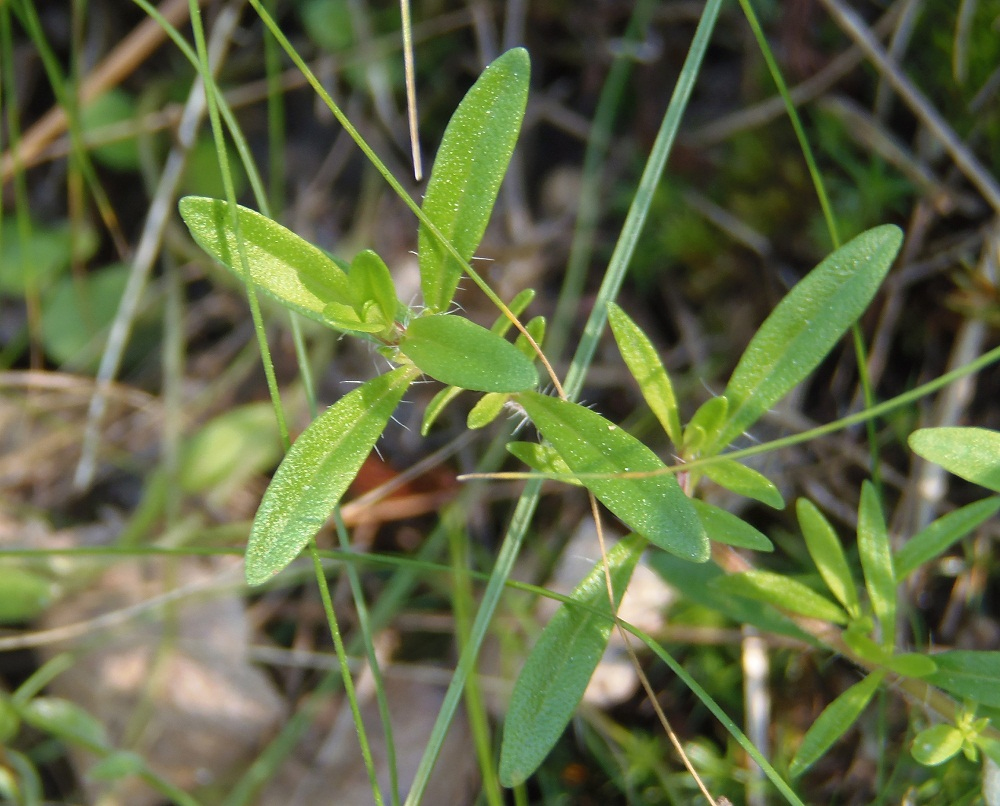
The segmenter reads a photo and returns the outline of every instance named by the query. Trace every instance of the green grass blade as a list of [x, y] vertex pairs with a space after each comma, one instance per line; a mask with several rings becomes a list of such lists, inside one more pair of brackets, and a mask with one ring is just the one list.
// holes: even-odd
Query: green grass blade
[[961, 427], [921, 428], [911, 434], [908, 441], [911, 449], [920, 456], [967, 480], [1000, 493], [1000, 432], [981, 428]]
[[973, 503], [945, 515], [933, 522], [909, 539], [894, 556], [893, 561], [897, 582], [901, 582], [916, 569], [947, 551], [951, 546], [1000, 510], [1000, 497], [991, 497]]
[[255, 516], [246, 552], [246, 579], [251, 586], [265, 582], [291, 562], [322, 526], [352, 481], [380, 435], [415, 374], [412, 368], [404, 367], [373, 379], [342, 398], [311, 424], [294, 443], [273, 477]]
[[832, 744], [844, 734], [858, 718], [873, 697], [884, 676], [884, 671], [876, 671], [845, 691], [827, 706], [807, 732], [790, 766], [789, 773], [793, 778], [802, 774], [814, 763], [825, 754]]
[[817, 366], [868, 305], [880, 286], [902, 243], [902, 233], [896, 226], [884, 225], [863, 233], [827, 257], [786, 295], [756, 333], [737, 365], [724, 393], [730, 402], [727, 422], [710, 447], [717, 452], [738, 437]]
[[895, 643], [896, 599], [896, 576], [893, 569], [891, 550], [887, 528], [882, 514], [881, 503], [873, 485], [867, 481], [862, 486], [857, 537], [859, 554], [871, 605], [881, 627], [883, 646], [891, 650]]
[[[613, 626], [613, 622], [603, 562], [599, 562], [571, 594], [573, 599], [586, 605], [593, 610], [580, 610], [564, 603], [543, 631], [522, 669], [514, 688], [506, 716], [500, 758], [500, 782], [508, 788], [525, 781], [543, 761], [564, 731], [584, 694], [589, 681], [606, 648]], [[617, 607], [645, 544], [643, 538], [633, 535], [620, 541], [608, 552], [607, 559]]]
[[690, 499], [683, 492], [674, 476], [666, 473], [638, 478], [588, 478], [583, 474], [610, 474], [661, 470], [665, 466], [654, 453], [637, 439], [596, 413], [577, 404], [526, 391], [516, 397], [543, 436], [550, 442], [573, 472], [581, 476], [580, 481], [613, 513], [627, 525], [658, 547], [694, 562], [706, 562], [710, 553], [709, 541]]
[[[516, 48], [505, 53], [489, 65], [463, 99], [447, 126], [432, 170], [422, 208], [441, 233], [453, 244], [465, 262], [471, 258], [484, 233], [519, 133], [529, 89], [530, 63], [526, 49]], [[426, 227], [420, 225], [418, 251], [424, 304], [434, 313], [448, 309], [465, 266], [449, 254]]]
[[533, 388], [538, 385], [538, 374], [532, 362], [512, 343], [464, 318], [445, 314], [418, 317], [411, 321], [399, 346], [402, 353], [422, 372], [443, 383], [469, 390], [487, 392], [518, 392]]
[[635, 379], [647, 404], [675, 446], [681, 446], [682, 433], [677, 402], [670, 379], [652, 342], [633, 320], [616, 303], [609, 303], [608, 308], [608, 318], [619, 350], [630, 372]]
[[840, 541], [833, 527], [816, 506], [806, 498], [800, 498], [795, 505], [799, 524], [809, 553], [828, 588], [853, 618], [861, 615], [860, 603], [856, 586]]
[[716, 589], [770, 604], [782, 609], [810, 618], [819, 619], [845, 625], [849, 622], [847, 615], [838, 605], [797, 580], [780, 574], [759, 570], [755, 570], [718, 578], [712, 582]]

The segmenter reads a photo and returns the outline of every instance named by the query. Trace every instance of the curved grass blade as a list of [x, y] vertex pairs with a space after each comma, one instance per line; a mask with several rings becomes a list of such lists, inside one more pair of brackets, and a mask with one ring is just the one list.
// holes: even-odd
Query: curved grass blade
[[[526, 49], [516, 48], [505, 53], [488, 66], [463, 99], [446, 128], [429, 180], [422, 210], [445, 237], [449, 239], [465, 261], [469, 260], [481, 241], [518, 136], [527, 99], [530, 74], [530, 62]], [[450, 304], [463, 270], [462, 264], [449, 254], [424, 225], [419, 228], [418, 251], [424, 305], [433, 312], [444, 312]]]
[[893, 563], [898, 583], [902, 581], [921, 565], [934, 559], [950, 548], [951, 546], [1000, 510], [1000, 497], [996, 496], [980, 500], [949, 513], [936, 520], [909, 539], [894, 556]]
[[422, 372], [443, 383], [469, 390], [487, 392], [520, 392], [537, 386], [538, 374], [532, 362], [510, 342], [464, 318], [452, 315], [438, 314], [418, 318], [411, 321], [399, 346], [402, 353]]
[[884, 672], [879, 670], [870, 674], [860, 682], [850, 687], [827, 706], [807, 732], [798, 751], [792, 761], [789, 770], [790, 776], [794, 778], [802, 774], [814, 763], [825, 754], [832, 744], [844, 734], [858, 718], [873, 697], [884, 676]]
[[674, 445], [681, 446], [682, 432], [678, 408], [671, 381], [652, 342], [633, 320], [616, 304], [612, 302], [608, 304], [608, 317], [619, 351], [629, 370], [635, 379], [647, 404]]
[[634, 531], [644, 536], [657, 547], [694, 562], [706, 562], [710, 555], [709, 541], [691, 501], [684, 493], [673, 475], [665, 473], [640, 478], [587, 478], [584, 474], [619, 474], [623, 472], [659, 471], [665, 467], [658, 457], [640, 441], [598, 414], [577, 404], [526, 391], [516, 397], [541, 433], [553, 446], [569, 467], [606, 507]]
[[771, 313], [751, 341], [733, 373], [724, 394], [729, 401], [728, 420], [705, 453], [718, 452], [746, 430], [816, 367], [868, 305], [880, 286], [902, 243], [902, 233], [896, 226], [884, 225], [861, 234], [830, 255], [791, 290]]
[[807, 499], [801, 497], [796, 504], [796, 510], [799, 523], [808, 551], [828, 588], [854, 619], [861, 615], [860, 603], [856, 586], [840, 541], [832, 526], [815, 505]]
[[896, 607], [896, 576], [893, 569], [890, 542], [878, 495], [873, 485], [866, 480], [862, 488], [857, 535], [858, 551], [872, 608], [879, 622], [883, 646], [890, 650], [895, 645]]
[[908, 440], [911, 449], [920, 456], [967, 480], [1000, 493], [1000, 432], [981, 428], [965, 427], [920, 428], [911, 434]]
[[[252, 279], [256, 288], [292, 310], [317, 321], [329, 324], [324, 312], [328, 305], [335, 304], [353, 311], [353, 300], [349, 280], [344, 271], [322, 251], [278, 223], [248, 208], [238, 206], [240, 230]], [[204, 197], [187, 196], [179, 201], [179, 211], [196, 242], [208, 253], [240, 279], [244, 280], [236, 239], [232, 230], [227, 201]]]
[[[603, 562], [599, 562], [572, 593], [572, 599], [590, 608], [585, 610], [564, 603], [543, 631], [522, 669], [513, 691], [504, 726], [499, 767], [500, 782], [508, 788], [522, 783], [537, 769], [560, 737], [572, 717], [605, 650], [613, 627], [613, 622]], [[621, 540], [608, 552], [607, 559], [614, 592], [616, 610], [646, 542], [634, 534]]]
[[253, 522], [246, 553], [246, 579], [249, 584], [257, 585], [267, 581], [291, 562], [323, 525], [364, 462], [416, 373], [411, 367], [403, 367], [373, 379], [346, 395], [321, 415], [302, 433], [289, 450], [268, 487]]

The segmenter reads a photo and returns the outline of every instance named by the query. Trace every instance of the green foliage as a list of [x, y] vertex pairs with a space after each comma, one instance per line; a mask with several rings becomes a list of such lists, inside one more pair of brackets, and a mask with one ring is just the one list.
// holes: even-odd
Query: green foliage
[[826, 585], [852, 618], [858, 618], [860, 614], [860, 605], [857, 592], [851, 572], [836, 532], [816, 506], [806, 499], [799, 499], [796, 505], [798, 520], [807, 548]]
[[896, 552], [893, 562], [898, 581], [902, 581], [918, 568], [943, 554], [954, 544], [991, 517], [1000, 509], [1000, 497], [991, 497], [973, 503], [947, 514], [936, 520], [914, 535]]
[[[563, 604], [546, 627], [522, 669], [514, 688], [505, 721], [499, 772], [501, 784], [509, 787], [522, 783], [540, 765], [568, 724], [607, 645], [613, 625], [613, 614], [603, 562], [599, 562], [571, 594], [573, 601], [589, 609]], [[607, 560], [616, 610], [646, 541], [634, 535], [620, 541], [608, 552]]]
[[414, 319], [408, 325], [399, 346], [402, 353], [422, 372], [444, 383], [470, 390], [486, 392], [520, 392], [537, 386], [538, 376], [532, 362], [514, 345], [488, 330], [457, 316], [438, 314]]
[[933, 658], [938, 670], [928, 678], [929, 682], [961, 698], [993, 708], [1000, 708], [1000, 652], [994, 651], [951, 650], [943, 652], [935, 653]]
[[836, 604], [794, 578], [771, 572], [759, 570], [755, 570], [720, 578], [714, 581], [716, 589], [768, 603], [787, 611], [809, 618], [819, 619], [837, 624], [848, 624], [847, 614]]
[[[137, 111], [135, 99], [126, 91], [118, 87], [113, 87], [82, 106], [80, 113], [81, 128], [86, 136], [104, 127], [133, 120], [136, 116]], [[103, 144], [92, 149], [91, 153], [96, 160], [112, 168], [119, 170], [136, 170], [139, 166], [139, 152], [134, 137], [116, 142]]]
[[515, 397], [542, 434], [553, 446], [574, 474], [610, 510], [630, 528], [658, 547], [695, 562], [705, 562], [709, 557], [709, 541], [689, 498], [685, 495], [673, 475], [664, 473], [633, 478], [613, 478], [620, 473], [662, 471], [665, 466], [652, 451], [625, 431], [589, 409], [568, 401], [557, 400], [534, 392], [524, 392]]
[[996, 492], [1000, 492], [1000, 432], [980, 428], [962, 427], [921, 428], [909, 436], [909, 445], [914, 452], [926, 459], [967, 480]]
[[8, 561], [0, 570], [0, 624], [24, 623], [33, 620], [43, 613], [54, 599], [54, 586], [50, 580], [29, 570], [15, 566]]
[[291, 562], [323, 525], [361, 467], [415, 375], [414, 369], [404, 367], [373, 379], [346, 395], [313, 422], [297, 439], [278, 468], [255, 516], [246, 552], [246, 578], [249, 584], [256, 585], [267, 581]]
[[874, 488], [867, 480], [863, 485], [859, 510], [858, 537], [859, 556], [871, 605], [881, 627], [883, 647], [892, 647], [895, 643], [896, 597], [896, 576], [893, 569], [891, 551], [887, 529], [882, 515], [881, 504]]
[[860, 235], [830, 255], [791, 290], [762, 324], [741, 357], [724, 392], [729, 404], [726, 423], [704, 452], [717, 452], [743, 433], [792, 388], [804, 379], [822, 360], [868, 305], [889, 269], [902, 243], [902, 233], [894, 226], [881, 226]]
[[[502, 55], [487, 68], [469, 91], [453, 115], [443, 136], [424, 197], [423, 210], [437, 229], [455, 248], [464, 262], [471, 258], [482, 238], [517, 139], [526, 104], [531, 64], [524, 48], [515, 48]], [[425, 225], [420, 226], [418, 250], [424, 303], [431, 312], [443, 312], [449, 307], [464, 268]]]

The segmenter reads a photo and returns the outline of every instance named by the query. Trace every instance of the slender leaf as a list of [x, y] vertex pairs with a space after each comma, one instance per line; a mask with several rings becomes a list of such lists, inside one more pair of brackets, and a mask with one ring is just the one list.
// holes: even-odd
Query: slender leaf
[[860, 605], [856, 587], [840, 541], [834, 529], [823, 515], [808, 499], [800, 498], [796, 505], [797, 515], [807, 548], [823, 579], [829, 589], [852, 617], [857, 617], [860, 613]]
[[720, 459], [705, 466], [704, 471], [705, 475], [717, 484], [733, 492], [758, 501], [777, 509], [784, 509], [784, 500], [775, 484], [764, 475], [753, 469], [734, 460]]
[[582, 486], [581, 482], [574, 478], [565, 478], [572, 475], [572, 471], [555, 449], [550, 446], [537, 443], [521, 442], [511, 442], [506, 445], [507, 450], [513, 455], [534, 470], [558, 477], [565, 483]]
[[[437, 228], [453, 245], [465, 261], [469, 260], [481, 241], [519, 133], [527, 98], [531, 64], [524, 48], [515, 48], [505, 53], [488, 66], [463, 99], [447, 126], [432, 170], [422, 208]], [[418, 250], [422, 290], [425, 304], [431, 312], [444, 312], [451, 302], [464, 268], [423, 224], [419, 229]]]
[[941, 555], [954, 544], [1000, 510], [1000, 497], [992, 497], [972, 503], [945, 515], [933, 522], [909, 539], [894, 556], [894, 565], [897, 581], [901, 582], [917, 568]]
[[911, 449], [924, 458], [967, 480], [1000, 493], [1000, 432], [980, 428], [964, 427], [921, 428], [911, 434], [908, 441]]
[[[356, 312], [363, 321], [368, 322], [373, 320], [384, 328], [393, 324], [396, 318], [400, 304], [397, 299], [395, 287], [390, 271], [379, 255], [371, 250], [364, 250], [356, 255], [352, 263], [348, 277]], [[368, 313], [370, 309], [375, 315]]]
[[653, 344], [633, 320], [616, 304], [612, 302], [608, 304], [608, 318], [619, 350], [630, 372], [635, 379], [646, 402], [675, 446], [681, 446], [682, 434], [678, 407], [670, 379]]
[[884, 676], [884, 672], [880, 670], [870, 674], [860, 682], [850, 687], [827, 706], [807, 732], [789, 768], [789, 774], [794, 778], [802, 774], [814, 763], [851, 727], [871, 700]]
[[993, 708], [1000, 708], [1000, 652], [992, 651], [952, 650], [931, 655], [938, 668], [936, 672], [926, 678], [928, 682], [962, 698], [971, 700]]
[[764, 534], [748, 523], [730, 512], [697, 499], [691, 499], [709, 539], [726, 544], [758, 551], [773, 551], [773, 544]]
[[[238, 214], [247, 262], [256, 288], [294, 311], [325, 324], [330, 324], [324, 312], [329, 304], [338, 303], [353, 311], [353, 300], [348, 275], [322, 251], [281, 225], [250, 209], [238, 206]], [[244, 280], [236, 238], [231, 228], [227, 202], [204, 197], [187, 196], [179, 201], [180, 213], [197, 243], [210, 255], [235, 274], [239, 279]]]
[[923, 730], [914, 738], [911, 750], [914, 759], [921, 764], [928, 766], [934, 766], [944, 763], [959, 753], [964, 742], [964, 737], [961, 731], [952, 725], [940, 724]]
[[933, 658], [926, 654], [915, 652], [911, 653], [901, 653], [891, 656], [884, 664], [887, 668], [899, 675], [916, 678], [926, 677], [936, 672], [938, 667]]
[[[594, 610], [586, 610], [563, 604], [544, 630], [524, 665], [515, 685], [505, 720], [498, 777], [504, 786], [510, 787], [521, 783], [538, 768], [565, 729], [584, 694], [588, 683], [606, 648], [614, 624], [603, 562], [599, 562], [572, 593], [572, 599]], [[617, 543], [607, 555], [616, 609], [646, 542], [638, 535], [630, 535]]]
[[792, 620], [769, 604], [732, 594], [716, 586], [716, 581], [727, 576], [714, 562], [693, 564], [661, 552], [651, 552], [647, 561], [650, 567], [687, 599], [704, 607], [717, 611], [736, 624], [750, 624], [764, 631], [793, 638], [818, 647], [817, 640], [797, 626]]
[[848, 619], [844, 611], [836, 604], [797, 580], [780, 574], [759, 570], [754, 570], [719, 578], [713, 583], [717, 589], [771, 604], [782, 609], [804, 616], [847, 625]]
[[488, 393], [481, 398], [470, 411], [467, 418], [467, 425], [469, 429], [483, 428], [499, 416], [508, 400], [508, 395], [500, 393]]
[[694, 455], [707, 440], [712, 440], [718, 433], [724, 423], [729, 406], [727, 398], [723, 396], [715, 396], [704, 402], [695, 412], [684, 431], [682, 439], [682, 446], [685, 451], [686, 455]]
[[[536, 344], [540, 345], [543, 343], [546, 330], [546, 320], [544, 316], [535, 316], [524, 326]], [[515, 345], [528, 359], [533, 361], [536, 356], [535, 348], [528, 341], [523, 334], [519, 334], [515, 341]]]
[[525, 392], [516, 397], [536, 426], [588, 489], [623, 522], [658, 547], [694, 562], [705, 562], [710, 556], [709, 541], [690, 499], [684, 494], [674, 476], [668, 473], [636, 478], [588, 478], [583, 474], [609, 474], [663, 470], [665, 466], [653, 452], [634, 437], [598, 414], [580, 405], [532, 392]]
[[299, 437], [289, 450], [268, 487], [253, 522], [246, 553], [246, 579], [251, 586], [265, 582], [294, 560], [306, 543], [319, 531], [361, 467], [415, 375], [413, 368], [403, 367], [373, 379], [343, 397], [315, 420]]
[[902, 243], [902, 234], [896, 226], [884, 225], [862, 233], [826, 258], [785, 296], [754, 336], [737, 365], [724, 393], [730, 404], [727, 422], [711, 447], [717, 452], [745, 431], [817, 366], [868, 305], [880, 286]]
[[883, 646], [890, 648], [895, 644], [896, 598], [896, 576], [893, 569], [890, 543], [878, 496], [873, 485], [866, 480], [862, 488], [857, 536], [859, 555], [871, 604], [881, 628]]
[[71, 742], [93, 749], [101, 748], [107, 746], [107, 733], [104, 725], [87, 711], [77, 704], [69, 700], [53, 697], [35, 697], [18, 709], [19, 715], [24, 721], [41, 730]]
[[444, 383], [470, 390], [486, 392], [518, 392], [538, 386], [538, 374], [532, 362], [511, 343], [475, 323], [458, 316], [439, 314], [417, 318], [411, 321], [399, 346], [401, 351], [420, 370], [431, 377]]

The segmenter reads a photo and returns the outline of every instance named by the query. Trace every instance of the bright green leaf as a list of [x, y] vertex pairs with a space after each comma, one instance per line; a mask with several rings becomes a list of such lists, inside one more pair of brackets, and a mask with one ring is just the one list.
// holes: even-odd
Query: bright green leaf
[[494, 420], [500, 414], [508, 400], [508, 395], [501, 393], [488, 393], [481, 398], [470, 411], [467, 418], [467, 428], [472, 429], [483, 428]]
[[891, 652], [872, 639], [868, 632], [857, 628], [857, 622], [853, 624], [841, 634], [844, 642], [858, 658], [875, 665], [887, 665], [891, 658]]
[[9, 560], [0, 569], [0, 624], [27, 622], [41, 615], [53, 600], [55, 590], [51, 581], [31, 571], [12, 565]]
[[[542, 345], [546, 330], [546, 319], [542, 316], [535, 316], [524, 327], [538, 345]], [[533, 361], [537, 355], [534, 348], [527, 340], [523, 334], [519, 334], [515, 341], [515, 345], [528, 359]]]
[[694, 455], [706, 441], [711, 441], [717, 434], [724, 423], [728, 409], [728, 400], [723, 396], [716, 396], [707, 400], [698, 407], [685, 429], [682, 439], [682, 447], [687, 455]]
[[104, 781], [113, 781], [140, 774], [148, 769], [143, 758], [140, 754], [130, 751], [116, 751], [109, 754], [91, 766], [87, 771], [88, 778]]
[[364, 250], [356, 255], [351, 265], [348, 277], [351, 290], [355, 303], [355, 309], [362, 320], [366, 320], [365, 316], [361, 315], [367, 302], [372, 302], [379, 315], [378, 320], [382, 322], [384, 327], [394, 322], [399, 307], [394, 284], [390, 271], [380, 256], [371, 250]]
[[802, 774], [826, 752], [854, 723], [871, 700], [884, 676], [883, 671], [876, 671], [845, 691], [827, 706], [807, 732], [789, 768], [789, 775], [794, 778]]
[[945, 552], [956, 542], [961, 539], [997, 512], [1000, 508], [1000, 497], [992, 497], [972, 503], [945, 515], [933, 522], [909, 539], [894, 556], [894, 565], [897, 581], [901, 582], [915, 570], [925, 563], [931, 561]]
[[[488, 66], [463, 99], [446, 128], [428, 183], [422, 209], [444, 237], [452, 243], [465, 262], [470, 259], [481, 241], [519, 133], [528, 94], [530, 67], [529, 54], [522, 48], [515, 48], [505, 53]], [[425, 226], [420, 225], [418, 251], [424, 303], [431, 312], [443, 312], [449, 307], [464, 267], [453, 257]]]
[[[329, 303], [338, 303], [353, 309], [353, 299], [347, 274], [321, 250], [307, 242], [286, 228], [250, 209], [238, 206], [238, 216], [247, 262], [255, 287], [294, 311], [325, 324], [330, 324], [323, 312]], [[237, 242], [233, 232], [227, 202], [216, 199], [190, 196], [179, 200], [179, 210], [193, 237], [203, 249], [243, 281], [243, 273]]]
[[805, 498], [800, 498], [796, 504], [797, 517], [810, 555], [829, 589], [853, 618], [861, 612], [857, 590], [840, 541], [832, 526], [815, 505]]
[[980, 428], [966, 427], [921, 428], [911, 434], [908, 441], [911, 449], [920, 456], [967, 480], [1000, 493], [1000, 432]]
[[[520, 784], [538, 768], [565, 729], [584, 694], [588, 683], [607, 646], [613, 624], [604, 563], [600, 561], [573, 592], [572, 599], [598, 612], [563, 604], [544, 630], [524, 665], [514, 688], [505, 720], [499, 767], [499, 779], [506, 788]], [[634, 534], [618, 542], [607, 555], [616, 609], [646, 542]]]
[[105, 728], [95, 717], [75, 703], [64, 699], [52, 697], [35, 697], [20, 708], [20, 716], [24, 721], [41, 730], [63, 739], [92, 749], [104, 747], [107, 743]]
[[884, 225], [859, 235], [826, 258], [785, 296], [756, 333], [737, 365], [724, 393], [729, 402], [728, 420], [713, 445], [716, 452], [743, 433], [817, 366], [868, 305], [880, 286], [902, 243], [902, 233], [896, 226]]
[[934, 660], [928, 655], [920, 653], [900, 653], [889, 658], [884, 665], [889, 669], [897, 674], [907, 677], [918, 678], [926, 677], [936, 672], [938, 667]]
[[879, 622], [883, 646], [891, 648], [895, 643], [896, 593], [896, 577], [893, 569], [890, 542], [879, 499], [874, 487], [870, 482], [864, 481], [860, 502], [857, 538], [859, 555], [872, 608]]
[[448, 404], [461, 394], [463, 389], [453, 386], [446, 386], [435, 395], [425, 409], [422, 420], [421, 429], [421, 435], [426, 436], [435, 422]]
[[776, 509], [783, 509], [784, 500], [775, 484], [761, 473], [735, 460], [719, 459], [703, 467], [704, 474], [718, 485], [738, 494], [761, 502]]
[[695, 509], [710, 540], [738, 547], [767, 552], [773, 551], [773, 544], [763, 533], [740, 518], [725, 510], [697, 499], [692, 499]]
[[720, 590], [765, 602], [799, 615], [846, 625], [848, 618], [844, 611], [836, 604], [797, 580], [783, 575], [761, 570], [754, 570], [724, 577], [714, 581], [714, 585]]
[[925, 766], [934, 766], [944, 763], [959, 753], [964, 742], [963, 733], [952, 725], [940, 724], [923, 730], [914, 738], [911, 750], [914, 759]]
[[319, 531], [361, 467], [415, 375], [413, 368], [404, 367], [373, 379], [346, 395], [321, 415], [302, 433], [289, 450], [268, 487], [253, 522], [246, 553], [246, 579], [251, 586], [265, 582], [294, 560], [306, 543]]
[[458, 316], [438, 314], [418, 318], [411, 321], [400, 344], [400, 350], [416, 367], [429, 376], [444, 383], [470, 390], [486, 392], [515, 392], [537, 387], [538, 376], [534, 365], [511, 343], [468, 320]]
[[994, 651], [952, 650], [931, 655], [938, 668], [936, 672], [926, 678], [927, 682], [939, 687], [961, 698], [995, 708], [1000, 708], [1000, 652]]
[[675, 446], [681, 446], [682, 432], [677, 404], [671, 382], [655, 348], [650, 340], [632, 319], [616, 303], [608, 303], [608, 319], [619, 350], [630, 372], [636, 380], [645, 401]]
[[710, 556], [710, 544], [693, 505], [672, 474], [666, 473], [635, 478], [587, 478], [583, 474], [614, 474], [663, 470], [665, 466], [655, 454], [636, 438], [598, 414], [580, 405], [528, 391], [516, 397], [541, 433], [553, 446], [570, 468], [606, 507], [627, 525], [658, 547], [694, 562], [705, 562]]

